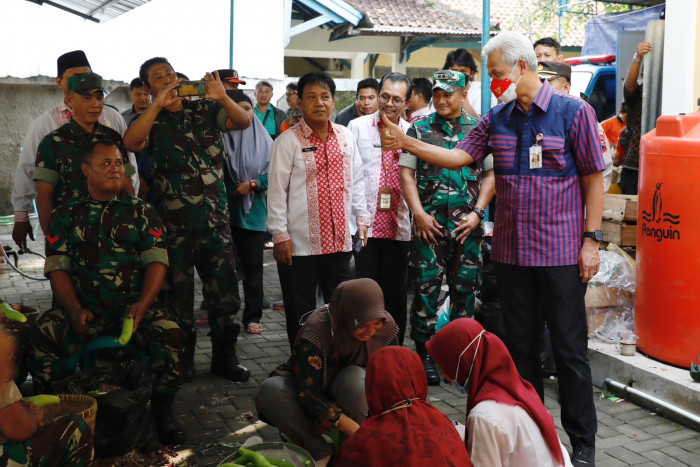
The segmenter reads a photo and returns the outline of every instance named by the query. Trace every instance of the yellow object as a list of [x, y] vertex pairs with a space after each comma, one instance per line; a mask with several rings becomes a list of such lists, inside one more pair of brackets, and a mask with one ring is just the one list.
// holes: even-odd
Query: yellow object
[[622, 190], [619, 184], [615, 183], [611, 183], [610, 187], [608, 191], [609, 194], [622, 194]]
[[27, 320], [26, 316], [20, 312], [14, 309], [11, 305], [6, 302], [2, 302], [0, 305], [0, 309], [6, 317], [9, 320], [21, 323], [25, 323]]
[[130, 317], [126, 317], [123, 322], [123, 328], [122, 333], [118, 339], [119, 343], [122, 345], [126, 345], [131, 338], [133, 331], [134, 323], [134, 319]]
[[33, 404], [38, 407], [42, 407], [47, 405], [60, 403], [60, 398], [56, 396], [52, 395], [35, 395], [37, 396], [27, 397], [22, 400]]

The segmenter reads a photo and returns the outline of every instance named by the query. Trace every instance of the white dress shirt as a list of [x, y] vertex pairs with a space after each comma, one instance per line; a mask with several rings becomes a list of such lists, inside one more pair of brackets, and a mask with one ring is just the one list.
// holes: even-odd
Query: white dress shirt
[[[309, 140], [316, 137], [314, 132], [302, 118], [300, 123], [280, 135], [272, 144], [268, 177], [268, 208], [267, 225], [275, 243], [291, 240], [295, 256], [322, 255], [320, 233], [322, 229], [320, 224], [328, 221], [320, 218], [317, 200], [316, 168], [313, 154], [318, 148], [308, 145]], [[349, 221], [354, 216], [360, 225], [370, 226], [370, 218], [366, 203], [362, 161], [352, 133], [345, 126], [329, 123], [329, 137], [332, 131], [337, 138], [343, 158], [342, 162], [345, 181], [343, 192], [331, 194], [335, 196], [342, 196], [347, 221], [345, 226], [334, 226], [338, 228], [344, 228], [345, 239], [342, 251], [351, 251], [351, 235]]]
[[[378, 127], [380, 120], [380, 112], [378, 111], [370, 115], [362, 116], [353, 120], [348, 124], [348, 128], [353, 133], [362, 159], [364, 176], [365, 192], [367, 203], [367, 207], [370, 217], [374, 220], [377, 208], [382, 162], [381, 136]], [[411, 227], [410, 210], [400, 192], [397, 197], [398, 205], [397, 221], [398, 225], [397, 235], [393, 240], [407, 241], [411, 240]], [[400, 119], [399, 127], [405, 134], [410, 126], [406, 120]], [[372, 237], [372, 231], [370, 226], [369, 237]], [[352, 227], [354, 232], [357, 227]]]

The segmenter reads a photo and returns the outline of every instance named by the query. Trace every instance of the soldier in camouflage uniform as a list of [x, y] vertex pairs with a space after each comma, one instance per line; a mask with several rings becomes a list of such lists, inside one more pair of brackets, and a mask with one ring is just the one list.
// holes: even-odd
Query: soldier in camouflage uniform
[[[416, 343], [416, 350], [422, 357], [429, 384], [439, 384], [440, 378], [430, 357], [425, 350], [425, 343], [435, 331], [438, 300], [443, 279], [446, 274], [450, 300], [450, 319], [474, 315], [475, 293], [480, 286], [481, 248], [483, 229], [481, 222], [494, 191], [493, 168], [487, 166], [476, 168], [464, 167], [458, 170], [444, 169], [418, 159], [411, 154], [403, 153], [400, 160], [402, 189], [406, 200], [414, 214], [414, 229], [409, 274], [413, 285], [414, 297], [410, 309], [411, 337]], [[467, 97], [467, 82], [464, 74], [451, 70], [444, 70], [434, 74], [433, 102], [437, 111], [414, 123], [406, 134], [440, 147], [452, 148], [476, 126], [477, 120], [467, 114], [461, 107], [461, 101]], [[482, 186], [482, 172], [488, 173]]]
[[129, 128], [124, 137], [125, 145], [132, 151], [147, 151], [154, 178], [151, 188], [155, 206], [166, 227], [170, 263], [163, 292], [166, 305], [182, 320], [189, 335], [184, 371], [186, 379], [193, 377], [194, 338], [194, 268], [196, 268], [210, 302], [207, 310], [211, 329], [212, 351], [211, 373], [220, 375], [233, 381], [243, 381], [249, 378], [250, 371], [238, 363], [235, 348], [240, 326], [233, 321], [240, 307], [240, 301], [229, 220], [228, 206], [222, 166], [225, 156], [220, 131], [246, 128], [250, 123], [250, 116], [228, 97], [220, 80], [208, 73], [206, 77], [207, 96], [191, 102], [177, 95], [179, 81], [167, 59], [158, 57], [147, 61], [141, 66], [140, 75], [146, 89], [154, 98], [153, 102]]
[[11, 356], [17, 348], [13, 338], [0, 328], [0, 465], [22, 467], [27, 466], [89, 466], [93, 458], [93, 433], [88, 424], [79, 415], [68, 415], [52, 420], [45, 420], [41, 409], [23, 400], [20, 391], [12, 379], [15, 369]]
[[[87, 192], [85, 176], [81, 169], [86, 148], [98, 141], [110, 141], [117, 145], [127, 161], [127, 153], [123, 146], [121, 135], [113, 129], [101, 124], [98, 120], [104, 106], [104, 93], [102, 76], [90, 72], [72, 76], [68, 81], [69, 92], [65, 101], [74, 110], [71, 119], [65, 124], [43, 138], [39, 144], [33, 178], [36, 182], [37, 195], [36, 201], [39, 218], [42, 229], [45, 233], [53, 209], [83, 195]], [[132, 194], [134, 193], [130, 178], [135, 172], [135, 168], [127, 162], [124, 166], [125, 176], [122, 187]]]
[[66, 366], [66, 358], [99, 336], [119, 336], [125, 316], [134, 317], [134, 333], [130, 343], [146, 355], [154, 374], [153, 393], [151, 406], [161, 442], [165, 444], [179, 444], [185, 440], [184, 433], [172, 416], [172, 402], [182, 383], [180, 370], [184, 343], [184, 333], [163, 305], [156, 299], [164, 279], [168, 262], [164, 227], [152, 206], [120, 190], [123, 169], [121, 152], [113, 144], [98, 142], [86, 156], [83, 169], [87, 177], [89, 195], [72, 201], [54, 210], [46, 237], [45, 275], [51, 280], [52, 289], [60, 307], [43, 315], [32, 338], [33, 349], [32, 374], [35, 384], [43, 391], [52, 392], [52, 383], [70, 375], [74, 369]]

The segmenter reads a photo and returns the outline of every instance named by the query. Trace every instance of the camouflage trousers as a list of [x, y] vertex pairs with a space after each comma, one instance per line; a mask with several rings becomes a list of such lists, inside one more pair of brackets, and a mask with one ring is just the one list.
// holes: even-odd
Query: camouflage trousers
[[16, 467], [30, 466], [35, 467], [62, 466], [81, 467], [91, 465], [94, 456], [93, 445], [93, 433], [90, 427], [79, 415], [67, 415], [48, 422], [42, 426], [27, 441], [5, 441], [0, 443], [0, 465]]
[[240, 308], [241, 303], [230, 229], [228, 224], [218, 229], [186, 231], [168, 227], [167, 232], [169, 264], [165, 281], [161, 293], [164, 303], [182, 322], [188, 334], [194, 327], [194, 273], [195, 267], [203, 284], [204, 294], [209, 300], [208, 315], [212, 340], [222, 337], [225, 329], [234, 324], [234, 317]]
[[[34, 381], [38, 388], [51, 391], [51, 383], [59, 381], [73, 374], [75, 368], [69, 368], [66, 364], [66, 359], [72, 354], [79, 351], [97, 336], [120, 336], [122, 327], [122, 316], [111, 313], [95, 314], [95, 319], [89, 322], [92, 331], [90, 335], [78, 336], [73, 332], [69, 315], [61, 309], [56, 309], [43, 314], [32, 336], [30, 371]], [[174, 317], [161, 307], [148, 310], [130, 341], [131, 345], [145, 355], [148, 363], [154, 374], [153, 391], [173, 394], [182, 387], [181, 365], [184, 348], [184, 333]]]
[[461, 245], [452, 233], [457, 226], [443, 217], [436, 215], [436, 219], [443, 227], [444, 237], [436, 237], [437, 243], [430, 245], [423, 242], [414, 233], [409, 265], [409, 279], [412, 286], [414, 295], [410, 310], [411, 338], [418, 342], [426, 342], [434, 333], [434, 328], [437, 323], [437, 306], [442, 283], [445, 276], [449, 290], [450, 304], [450, 320], [466, 316], [473, 316], [475, 312], [475, 294], [480, 287], [482, 262], [481, 245], [483, 236], [471, 236]]

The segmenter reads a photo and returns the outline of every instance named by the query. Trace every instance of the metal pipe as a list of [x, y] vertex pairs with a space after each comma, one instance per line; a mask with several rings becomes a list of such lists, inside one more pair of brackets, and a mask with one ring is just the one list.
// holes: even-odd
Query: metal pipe
[[234, 0], [231, 0], [230, 5], [230, 42], [229, 65], [229, 70], [234, 68], [233, 64], [234, 52]]
[[[485, 115], [491, 107], [490, 79], [487, 70], [487, 61], [485, 56], [482, 56], [481, 67], [481, 110], [480, 108], [481, 115]], [[483, 0], [482, 32], [482, 47], [486, 45], [490, 38], [490, 0]]]
[[610, 378], [605, 378], [604, 383], [607, 387], [616, 389], [641, 400], [641, 404], [647, 407], [660, 412], [668, 417], [697, 431], [700, 431], [700, 416], [662, 400], [638, 390], [628, 385], [623, 384]]

